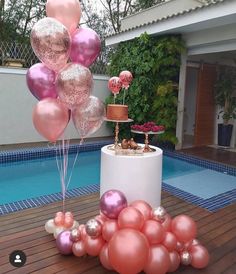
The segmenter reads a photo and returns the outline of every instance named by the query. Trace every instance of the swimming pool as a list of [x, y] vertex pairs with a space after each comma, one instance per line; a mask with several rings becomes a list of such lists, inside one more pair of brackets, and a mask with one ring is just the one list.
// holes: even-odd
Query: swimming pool
[[[54, 157], [45, 158], [23, 161], [19, 161], [11, 163], [5, 163], [0, 166], [0, 205], [4, 205], [4, 208], [9, 207], [12, 212], [18, 209], [11, 205], [19, 201], [23, 208], [27, 208], [26, 201], [31, 198], [36, 207], [38, 201], [33, 199], [39, 197], [43, 202], [45, 195], [49, 196], [61, 192], [61, 187], [56, 162]], [[200, 204], [204, 201], [216, 196], [220, 193], [235, 190], [236, 188], [236, 181], [235, 177], [222, 174], [214, 171], [210, 171], [202, 167], [171, 157], [164, 156], [163, 165], [163, 188], [183, 198], [189, 198], [194, 199]], [[78, 159], [72, 175], [69, 191], [73, 192], [74, 190], [86, 188], [95, 191], [99, 191], [100, 167], [100, 148], [99, 150], [79, 153]], [[211, 183], [208, 189], [208, 193], [212, 194], [212, 190], [220, 189], [221, 192], [215, 192], [209, 197], [200, 196], [205, 193], [204, 186], [199, 185], [206, 179], [210, 173], [209, 181], [222, 176], [227, 176], [222, 179], [225, 186], [225, 178], [230, 178], [228, 185], [224, 190], [219, 188], [220, 184], [219, 179], [215, 187]], [[71, 154], [69, 157], [69, 173], [76, 154]], [[53, 195], [51, 201], [56, 201]], [[196, 181], [199, 176], [200, 179]], [[60, 193], [58, 197], [60, 198]], [[0, 212], [1, 215], [1, 207]]]

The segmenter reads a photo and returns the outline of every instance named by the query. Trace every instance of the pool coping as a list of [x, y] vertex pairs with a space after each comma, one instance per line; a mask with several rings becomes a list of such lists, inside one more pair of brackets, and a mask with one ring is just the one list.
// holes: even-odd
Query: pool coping
[[[236, 189], [225, 192], [207, 199], [204, 199], [169, 185], [162, 181], [162, 189], [174, 195], [211, 212], [214, 212], [222, 208], [235, 202], [236, 200]], [[27, 160], [50, 157], [54, 157], [56, 153], [56, 150], [49, 147], [37, 147], [35, 148], [19, 149], [12, 151], [4, 151], [0, 152], [0, 164], [17, 162]], [[33, 208], [62, 200], [62, 193], [55, 193], [32, 198], [0, 205], [0, 216], [3, 215], [29, 208]], [[214, 170], [229, 175], [236, 176], [236, 168], [222, 164], [199, 158], [195, 156], [185, 154], [177, 152], [178, 151], [163, 150], [163, 154], [170, 157], [200, 166], [205, 168]], [[94, 193], [99, 192], [100, 186], [99, 184], [92, 184], [87, 186], [71, 189], [66, 192], [66, 199]], [[101, 149], [105, 145], [110, 144], [110, 141], [102, 141], [95, 143], [90, 143], [81, 145], [75, 144], [71, 144], [69, 150], [69, 154], [74, 153], [78, 151], [82, 152], [87, 151], [93, 151]]]

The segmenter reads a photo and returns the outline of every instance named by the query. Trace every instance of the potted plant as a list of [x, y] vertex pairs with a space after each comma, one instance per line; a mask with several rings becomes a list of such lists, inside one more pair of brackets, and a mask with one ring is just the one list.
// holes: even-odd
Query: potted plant
[[229, 123], [231, 119], [236, 119], [236, 68], [228, 66], [220, 66], [218, 72], [216, 84], [215, 89], [215, 96], [216, 102], [221, 108], [220, 113], [219, 111], [218, 118], [222, 114], [223, 123], [218, 124], [218, 145], [223, 146], [230, 146], [230, 142], [232, 134], [233, 125]]

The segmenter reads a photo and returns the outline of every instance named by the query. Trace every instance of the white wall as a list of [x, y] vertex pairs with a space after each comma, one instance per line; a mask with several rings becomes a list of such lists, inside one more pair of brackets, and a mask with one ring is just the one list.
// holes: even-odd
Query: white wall
[[[27, 88], [25, 74], [26, 76], [27, 69], [17, 69], [0, 67], [0, 145], [7, 144], [25, 143], [47, 141], [42, 137], [41, 137], [35, 129], [32, 122], [32, 111], [37, 101]], [[94, 75], [94, 84], [93, 95], [104, 101], [109, 94], [107, 87], [107, 82], [109, 78], [106, 76], [98, 75]], [[108, 128], [105, 121], [101, 128], [94, 134], [89, 137], [100, 137], [111, 136], [112, 132]], [[75, 129], [71, 121], [66, 130], [65, 137], [68, 139], [78, 139], [79, 135]]]

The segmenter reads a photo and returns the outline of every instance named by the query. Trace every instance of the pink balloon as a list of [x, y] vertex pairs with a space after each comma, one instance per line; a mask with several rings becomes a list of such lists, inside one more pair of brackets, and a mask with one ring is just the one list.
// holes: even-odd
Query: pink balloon
[[167, 250], [164, 246], [160, 245], [152, 245], [154, 246], [150, 246], [150, 251], [149, 258], [146, 265], [144, 269], [145, 272], [149, 274], [165, 274], [169, 268], [170, 266], [170, 259], [169, 254]]
[[73, 62], [78, 63], [86, 67], [89, 67], [96, 59], [100, 53], [101, 47], [101, 42], [99, 37], [97, 33], [91, 29], [89, 28], [84, 28], [80, 27], [80, 28], [76, 30], [73, 34], [71, 47], [70, 58]]
[[69, 112], [65, 105], [58, 100], [58, 99], [47, 98], [38, 102], [33, 111], [33, 123], [37, 131], [44, 137], [48, 140], [52, 142], [54, 142], [61, 136], [65, 129], [69, 121]]
[[142, 214], [144, 218], [144, 222], [145, 221], [151, 218], [151, 212], [152, 208], [151, 207], [147, 202], [141, 200], [138, 200], [134, 201], [129, 205], [139, 210]]
[[119, 94], [119, 92], [122, 87], [122, 83], [119, 77], [113, 77], [109, 79], [108, 84], [108, 89], [114, 94]]
[[62, 23], [69, 31], [71, 34], [76, 29], [79, 23], [81, 15], [81, 11], [80, 4], [78, 0], [47, 0], [46, 7], [46, 13], [48, 17], [52, 17], [56, 19]]
[[85, 243], [85, 249], [87, 253], [91, 256], [98, 256], [102, 248], [105, 243], [105, 242], [102, 237], [98, 237], [94, 239], [88, 236], [87, 238], [86, 236]]
[[204, 246], [200, 245], [193, 245], [190, 250], [190, 254], [192, 255], [192, 259], [191, 264], [192, 266], [199, 269], [204, 268], [208, 265], [209, 261], [209, 255], [208, 251]]
[[144, 224], [142, 230], [142, 231], [147, 238], [150, 244], [157, 244], [161, 243], [164, 238], [164, 229], [160, 223], [156, 221], [152, 220], [147, 220]]
[[70, 47], [71, 43], [71, 39], [69, 34], [67, 30], [61, 23], [56, 20], [52, 18], [43, 18], [36, 23], [33, 27], [31, 33], [30, 41], [34, 52], [41, 62], [42, 62], [49, 68], [55, 71], [58, 71], [64, 67], [69, 57]]
[[139, 230], [143, 227], [144, 223], [144, 218], [140, 211], [133, 207], [129, 206], [129, 207], [124, 208], [120, 213], [118, 217], [118, 224], [119, 228], [131, 228]]
[[171, 229], [171, 222], [172, 220], [169, 214], [167, 213], [163, 222], [162, 221], [162, 225], [165, 231], [170, 231]]
[[77, 241], [79, 242], [75, 242], [72, 247], [72, 251], [75, 256], [80, 257], [86, 255], [85, 244], [83, 241]]
[[99, 99], [97, 97], [91, 96], [90, 96], [86, 102], [81, 105], [76, 107], [72, 112], [73, 124], [74, 122], [75, 127], [80, 135], [81, 139], [82, 138], [86, 137], [96, 132], [101, 126], [104, 120], [106, 114], [105, 109], [104, 103]]
[[65, 216], [64, 227], [67, 228], [71, 228], [73, 226], [74, 220], [73, 216]]
[[122, 71], [119, 75], [119, 77], [122, 83], [122, 87], [126, 89], [128, 89], [130, 84], [132, 81], [133, 77], [130, 71]]
[[117, 272], [127, 274], [133, 274], [138, 273], [142, 271], [147, 262], [149, 253], [149, 245], [147, 240], [145, 236], [139, 231], [134, 229], [126, 228], [127, 229], [122, 229], [115, 233], [111, 240], [109, 241], [108, 246], [108, 255], [112, 266]]
[[168, 272], [174, 272], [179, 268], [180, 262], [180, 258], [179, 254], [175, 251], [171, 251], [170, 253], [169, 251], [170, 261], [170, 266], [168, 270]]
[[70, 237], [71, 233], [69, 230], [64, 230], [66, 231], [63, 231], [57, 236], [56, 241], [56, 245], [60, 253], [64, 255], [68, 255], [72, 253], [72, 250], [73, 242], [72, 242]]
[[79, 228], [81, 235], [82, 240], [85, 241], [88, 236], [86, 232], [86, 229], [84, 224], [80, 224], [82, 225], [79, 225]]
[[111, 270], [113, 269], [110, 263], [108, 253], [108, 245], [109, 244], [105, 243], [102, 248], [100, 252], [99, 257], [100, 261], [104, 268], [109, 269], [107, 270]]
[[102, 231], [102, 235], [103, 239], [107, 241], [108, 243], [112, 237], [115, 233], [116, 232], [119, 230], [118, 224], [116, 220], [107, 220], [103, 225]]
[[26, 75], [27, 84], [29, 89], [34, 96], [39, 100], [49, 97], [52, 98], [57, 98], [57, 94], [55, 86], [55, 77], [56, 79], [55, 72], [51, 70], [41, 63], [37, 63], [29, 68]]
[[168, 250], [169, 251], [173, 251], [175, 250], [177, 245], [177, 241], [176, 237], [173, 233], [169, 232], [167, 232], [164, 234], [164, 238], [162, 243]]
[[59, 72], [56, 81], [56, 89], [58, 93], [60, 99], [66, 104], [68, 108], [72, 109], [81, 104], [86, 102], [91, 94], [93, 83], [93, 78], [91, 73], [89, 69], [79, 64], [69, 63]]
[[102, 213], [107, 217], [113, 219], [117, 219], [120, 212], [126, 207], [127, 207], [127, 200], [125, 196], [121, 191], [117, 190], [110, 190], [103, 193], [103, 194], [100, 199], [100, 208]]
[[177, 216], [172, 220], [171, 227], [172, 232], [175, 234], [178, 240], [186, 243], [187, 242], [194, 239], [196, 235], [197, 231], [196, 224], [194, 220], [190, 217], [182, 214]]

